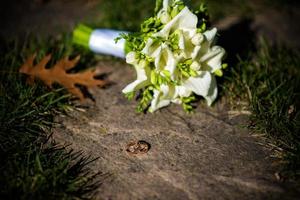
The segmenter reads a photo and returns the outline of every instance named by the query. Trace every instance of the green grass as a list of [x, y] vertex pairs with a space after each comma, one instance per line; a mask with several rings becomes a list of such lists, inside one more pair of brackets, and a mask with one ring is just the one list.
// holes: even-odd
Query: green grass
[[[97, 9], [101, 13], [98, 19], [93, 19], [88, 22], [84, 22], [92, 27], [107, 28], [111, 28], [130, 31], [138, 31], [140, 27], [141, 22], [145, 19], [153, 15], [153, 11], [155, 8], [155, 4], [156, 0], [147, 0], [143, 1], [137, 0], [116, 0], [112, 1], [103, 1]], [[208, 7], [210, 18], [214, 22], [222, 19], [227, 16], [235, 16], [252, 17], [256, 12], [254, 8], [257, 4], [247, 0], [185, 0], [186, 4], [192, 9], [196, 10], [201, 3], [206, 3]], [[263, 0], [259, 2], [259, 4], [271, 9], [274, 8], [281, 10], [293, 5], [300, 4], [295, 0]]]
[[249, 128], [260, 134], [263, 138], [267, 138], [270, 144], [275, 147], [274, 152], [277, 158], [280, 158], [280, 174], [282, 179], [292, 179], [299, 180], [300, 176], [300, 111], [300, 106], [299, 102], [300, 92], [300, 57], [299, 52], [282, 47], [272, 47], [263, 42], [258, 52], [252, 52], [248, 59], [241, 61], [235, 66], [231, 66], [230, 71], [225, 76], [226, 80], [222, 88], [222, 93], [228, 100], [235, 109], [249, 109], [251, 112]]
[[146, 18], [152, 16], [155, 5], [155, 0], [148, 0], [144, 1], [134, 0], [117, 0], [113, 1], [102, 1], [98, 8], [94, 8], [101, 14], [97, 19], [93, 19], [82, 22], [90, 27], [97, 28], [110, 28], [119, 30], [134, 31], [138, 31], [140, 27], [141, 22]]
[[[2, 44], [0, 60], [0, 155], [0, 199], [83, 199], [92, 197], [96, 187], [101, 183], [100, 174], [89, 171], [88, 164], [94, 160], [92, 158], [83, 156], [80, 152], [75, 152], [57, 144], [51, 138], [51, 128], [53, 127], [55, 114], [64, 113], [75, 107], [70, 100], [70, 95], [56, 85], [55, 90], [51, 91], [42, 84], [38, 83], [32, 86], [26, 84], [26, 76], [18, 73], [18, 69], [27, 57], [37, 51], [37, 60], [41, 59], [46, 53], [53, 53], [53, 58], [49, 64], [52, 64], [59, 59], [66, 55], [75, 54], [77, 50], [72, 48], [69, 37], [65, 37], [57, 40], [53, 39], [47, 40], [37, 40], [29, 38], [23, 42], [8, 42]], [[88, 60], [89, 54], [86, 53], [79, 66], [83, 67], [88, 65], [92, 59]]]

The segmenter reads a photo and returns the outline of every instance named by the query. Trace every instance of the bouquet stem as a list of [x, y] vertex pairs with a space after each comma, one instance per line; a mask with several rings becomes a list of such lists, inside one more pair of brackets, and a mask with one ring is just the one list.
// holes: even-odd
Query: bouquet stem
[[93, 30], [93, 29], [87, 26], [81, 24], [77, 26], [73, 32], [73, 41], [74, 43], [85, 47], [93, 51], [93, 52], [108, 55], [110, 55], [121, 58], [125, 58], [125, 40], [123, 39], [119, 40], [116, 44], [115, 39], [115, 38], [119, 37], [121, 33], [128, 33], [128, 32], [109, 29], [97, 29]]

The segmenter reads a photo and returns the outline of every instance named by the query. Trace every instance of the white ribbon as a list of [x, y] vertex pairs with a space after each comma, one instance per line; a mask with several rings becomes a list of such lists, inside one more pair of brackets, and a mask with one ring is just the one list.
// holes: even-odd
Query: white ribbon
[[124, 31], [119, 31], [108, 29], [95, 29], [91, 34], [89, 42], [89, 46], [91, 50], [97, 53], [105, 54], [106, 55], [110, 55], [122, 58], [125, 58], [125, 41], [124, 39], [120, 39], [116, 44], [115, 39], [115, 38], [119, 37], [121, 33], [129, 33]]

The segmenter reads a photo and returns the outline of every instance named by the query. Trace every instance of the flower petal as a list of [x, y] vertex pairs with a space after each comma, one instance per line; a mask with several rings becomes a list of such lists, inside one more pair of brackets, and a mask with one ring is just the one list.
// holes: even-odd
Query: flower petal
[[207, 65], [213, 70], [210, 72], [213, 72], [217, 70], [222, 68], [222, 58], [223, 58], [225, 54], [225, 50], [224, 49], [220, 47], [215, 46], [211, 49], [214, 51], [216, 51], [216, 54], [212, 58], [207, 61]]
[[182, 86], [175, 86], [176, 93], [175, 98], [176, 96], [183, 97], [189, 97], [191, 95], [192, 91], [186, 87]]
[[221, 47], [217, 46], [213, 46], [208, 53], [207, 53], [200, 58], [200, 62], [206, 62], [206, 63], [210, 69], [208, 70], [211, 72], [213, 72], [218, 69], [221, 69], [222, 61], [222, 59], [225, 54], [225, 50]]
[[188, 88], [194, 92], [196, 94], [202, 96], [206, 99], [208, 105], [210, 106], [216, 98], [217, 96], [217, 86], [215, 77], [208, 72], [202, 72], [200, 76], [196, 77], [191, 77], [185, 81], [184, 86]]
[[179, 14], [174, 17], [170, 22], [166, 24], [164, 28], [159, 32], [153, 35], [155, 36], [167, 38], [170, 32], [180, 29], [185, 30], [185, 29], [190, 30], [195, 30], [197, 25], [198, 20], [197, 16], [190, 11], [187, 7], [186, 7], [182, 9]]
[[166, 63], [167, 65], [165, 66], [165, 70], [168, 70], [170, 72], [172, 77], [174, 77], [174, 70], [175, 72], [177, 62], [176, 61], [173, 55], [173, 52], [167, 47], [166, 46], [167, 56], [167, 63]]
[[163, 3], [163, 10], [168, 10], [168, 6], [170, 5], [172, 0], [164, 0]]
[[191, 77], [186, 80], [183, 85], [194, 92], [196, 94], [201, 96], [205, 96], [208, 94], [210, 87], [210, 86], [212, 79], [212, 75], [208, 72], [202, 71], [199, 76], [195, 77]]
[[205, 100], [206, 99], [208, 106], [211, 106], [213, 102], [214, 102], [217, 97], [218, 91], [217, 87], [217, 83], [215, 78], [213, 75], [212, 80], [209, 91], [208, 92], [207, 96], [204, 96]]
[[163, 92], [162, 92], [158, 90], [154, 90], [153, 100], [151, 102], [150, 109], [149, 107], [149, 112], [153, 112], [157, 110], [170, 104], [171, 102], [171, 100], [169, 99], [164, 99], [163, 96]]
[[127, 93], [132, 92], [141, 88], [145, 86], [149, 83], [149, 76], [150, 70], [148, 66], [145, 66], [143, 69], [141, 66], [135, 65], [135, 67], [137, 74], [137, 80], [136, 80], [125, 87], [122, 91], [122, 92], [126, 94]]
[[174, 100], [175, 99], [177, 94], [176, 91], [175, 87], [173, 86], [163, 84], [160, 86], [160, 90], [155, 89], [154, 92], [153, 99], [151, 103], [149, 111], [152, 112], [156, 111], [156, 110], [166, 106], [170, 104], [172, 100]]
[[150, 51], [150, 49], [153, 43], [153, 39], [149, 38], [146, 43], [144, 49], [143, 47], [142, 53], [149, 55], [151, 55], [153, 52]]
[[211, 43], [213, 42], [211, 41], [213, 41], [215, 37], [217, 32], [217, 28], [214, 28], [210, 30], [204, 32], [203, 34], [208, 42]]

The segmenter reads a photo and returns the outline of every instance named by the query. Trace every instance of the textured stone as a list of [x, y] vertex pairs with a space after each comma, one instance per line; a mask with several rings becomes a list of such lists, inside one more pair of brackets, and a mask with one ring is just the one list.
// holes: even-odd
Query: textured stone
[[[111, 174], [99, 188], [98, 199], [266, 199], [284, 196], [289, 199], [288, 193], [276, 180], [274, 174], [276, 169], [272, 166], [273, 160], [269, 158], [270, 153], [263, 146], [258, 144], [258, 139], [253, 137], [244, 129], [240, 128], [241, 123], [240, 116], [233, 116], [218, 102], [212, 109], [201, 104], [194, 114], [186, 114], [179, 105], [172, 105], [153, 114], [139, 114], [135, 112], [136, 102], [127, 100], [121, 93], [121, 89], [135, 78], [135, 73], [133, 69], [124, 63], [100, 63], [100, 68], [112, 71], [110, 79], [117, 82], [106, 89], [99, 89], [94, 91], [96, 103], [87, 108], [85, 112], [73, 111], [69, 117], [60, 117], [56, 119], [63, 124], [55, 129], [54, 138], [61, 143], [71, 144], [71, 148], [84, 151], [86, 155], [100, 158], [91, 165], [92, 170], [100, 170]], [[145, 154], [133, 156], [126, 152], [126, 145], [132, 141], [143, 140], [151, 145], [150, 150]]]

